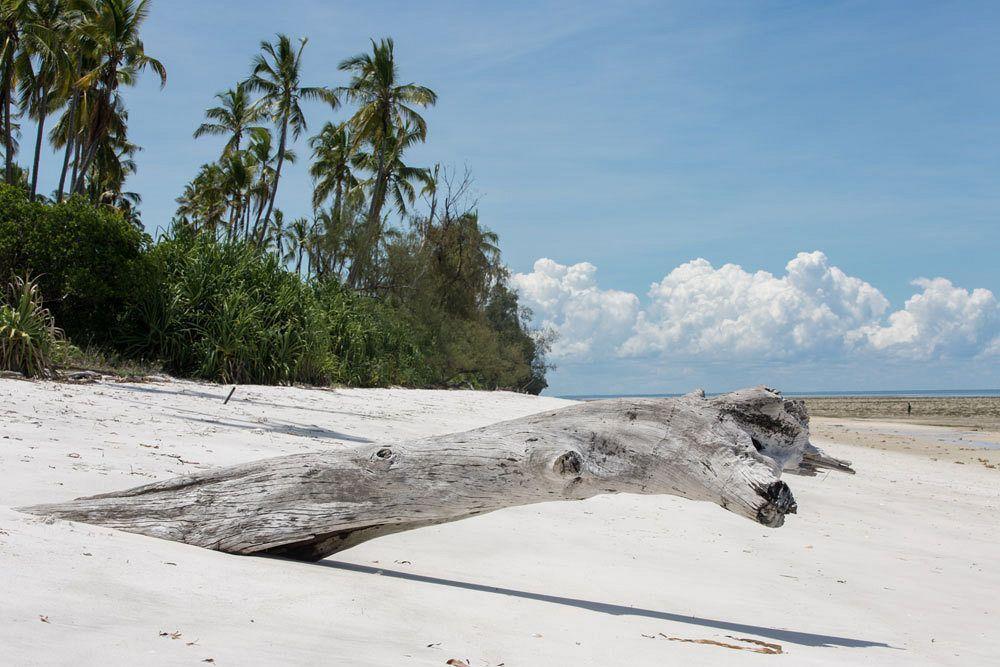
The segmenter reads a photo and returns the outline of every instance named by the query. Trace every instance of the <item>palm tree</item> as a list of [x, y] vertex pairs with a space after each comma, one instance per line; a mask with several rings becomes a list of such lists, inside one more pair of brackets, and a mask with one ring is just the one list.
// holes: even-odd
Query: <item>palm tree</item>
[[[374, 173], [368, 215], [368, 226], [373, 229], [380, 223], [382, 209], [386, 200], [392, 160], [391, 153], [398, 148], [401, 127], [411, 126], [414, 140], [422, 141], [426, 140], [426, 122], [414, 108], [433, 106], [437, 99], [436, 93], [427, 87], [411, 83], [400, 83], [394, 56], [394, 42], [390, 39], [383, 39], [377, 43], [373, 40], [371, 54], [359, 54], [340, 63], [339, 69], [351, 73], [352, 77], [348, 85], [337, 90], [349, 100], [358, 104], [358, 108], [349, 121], [354, 135], [354, 149], [366, 142], [373, 149], [370, 167]], [[355, 274], [355, 268], [352, 264], [351, 274]]]
[[358, 181], [351, 170], [351, 160], [354, 155], [353, 140], [349, 125], [345, 123], [337, 124], [328, 121], [318, 134], [310, 139], [310, 145], [313, 150], [313, 162], [310, 168], [310, 174], [314, 180], [313, 209], [319, 209], [328, 198], [333, 194], [333, 203], [332, 212], [334, 216], [341, 217], [343, 198], [357, 187]]
[[[376, 174], [382, 172], [382, 182], [383, 200], [390, 196], [399, 214], [404, 216], [408, 206], [413, 204], [417, 195], [415, 183], [420, 185], [422, 194], [432, 192], [436, 185], [429, 169], [407, 166], [402, 159], [406, 150], [421, 139], [420, 130], [405, 122], [390, 140], [383, 142], [383, 153], [359, 151], [354, 158], [354, 163], [360, 168]], [[378, 218], [366, 220], [364, 229], [360, 231], [358, 252], [354, 256], [347, 280], [349, 285], [357, 287], [364, 273], [371, 267], [383, 230], [383, 222], [380, 212]]]
[[78, 83], [82, 88], [95, 88], [94, 103], [88, 114], [89, 126], [86, 130], [74, 191], [82, 192], [88, 170], [102, 142], [107, 135], [120, 100], [118, 94], [119, 86], [134, 86], [141, 72], [149, 67], [160, 78], [161, 89], [166, 83], [166, 70], [161, 62], [146, 54], [140, 35], [141, 28], [149, 14], [149, 0], [97, 0], [95, 17], [85, 28], [87, 39], [92, 43], [95, 61], [89, 71], [84, 72]]
[[253, 60], [252, 73], [247, 83], [250, 89], [263, 94], [260, 103], [268, 112], [279, 131], [279, 141], [275, 171], [259, 242], [261, 243], [274, 206], [283, 164], [286, 157], [289, 127], [293, 138], [297, 139], [307, 128], [307, 123], [300, 105], [301, 100], [321, 100], [336, 108], [338, 101], [333, 92], [324, 87], [303, 87], [300, 82], [302, 53], [308, 39], [300, 39], [297, 50], [287, 35], [279, 34], [275, 43], [261, 42], [261, 52]]
[[235, 88], [216, 95], [222, 105], [208, 109], [205, 114], [209, 122], [203, 123], [194, 133], [195, 138], [210, 135], [228, 135], [229, 138], [223, 149], [223, 156], [241, 148], [244, 133], [262, 129], [253, 125], [264, 117], [265, 111], [262, 107], [253, 103], [250, 97], [246, 82], [240, 82]]
[[227, 200], [225, 189], [225, 175], [218, 163], [211, 163], [202, 166], [193, 181], [186, 186], [182, 195], [177, 198], [178, 208], [176, 214], [178, 218], [190, 220], [195, 230], [210, 230], [214, 235], [222, 224], [226, 212]]
[[292, 221], [285, 231], [285, 238], [288, 242], [287, 249], [284, 259], [287, 263], [295, 259], [295, 273], [301, 274], [303, 259], [310, 244], [311, 230], [308, 221], [305, 217], [300, 217]]
[[241, 233], [246, 237], [248, 223], [244, 214], [247, 207], [247, 195], [255, 180], [256, 163], [252, 155], [244, 151], [235, 151], [223, 156], [219, 162], [223, 172], [223, 187], [229, 210], [229, 239], [238, 238]]
[[33, 200], [36, 196], [41, 152], [44, 136], [44, 128], [47, 115], [61, 106], [71, 86], [72, 70], [72, 59], [70, 54], [74, 30], [82, 14], [69, 6], [65, 0], [36, 0], [32, 5], [33, 19], [44, 39], [29, 34], [24, 41], [29, 56], [21, 82], [22, 94], [21, 104], [36, 121], [36, 137], [31, 178], [30, 195]]
[[[263, 213], [270, 199], [272, 188], [276, 175], [276, 170], [272, 165], [276, 160], [277, 156], [273, 149], [273, 139], [271, 133], [264, 128], [257, 128], [251, 135], [247, 150], [252, 156], [258, 166], [257, 173], [257, 180], [252, 189], [252, 198], [256, 201], [255, 212], [256, 210], [252, 236], [256, 239], [261, 238], [268, 228], [266, 222], [262, 225]], [[294, 164], [297, 160], [296, 153], [287, 147], [283, 154], [282, 161]]]
[[14, 138], [12, 98], [20, 77], [26, 67], [29, 56], [26, 50], [22, 48], [22, 43], [26, 36], [35, 36], [40, 42], [43, 35], [33, 17], [32, 9], [28, 0], [0, 0], [0, 111], [3, 117], [3, 129], [5, 160], [5, 182], [13, 185], [15, 181], [14, 162], [15, 145]]

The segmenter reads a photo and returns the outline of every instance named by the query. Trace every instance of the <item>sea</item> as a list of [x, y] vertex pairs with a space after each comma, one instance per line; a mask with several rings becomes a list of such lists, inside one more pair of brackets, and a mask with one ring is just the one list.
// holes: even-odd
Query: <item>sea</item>
[[[959, 397], [1000, 397], [1000, 389], [954, 389], [938, 390], [916, 389], [903, 389], [901, 390], [850, 391], [814, 391], [796, 392], [782, 391], [782, 396], [797, 397], [884, 397], [917, 398], [921, 397], [934, 398]], [[669, 398], [684, 395], [680, 393], [637, 393], [635, 394], [578, 394], [560, 395], [559, 398], [581, 401], [617, 398]], [[710, 396], [725, 392], [705, 392]]]

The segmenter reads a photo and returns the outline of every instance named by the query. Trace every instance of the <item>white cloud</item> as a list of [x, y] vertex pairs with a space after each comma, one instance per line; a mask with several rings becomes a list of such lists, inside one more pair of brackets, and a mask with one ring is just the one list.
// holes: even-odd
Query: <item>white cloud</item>
[[585, 359], [612, 353], [615, 346], [629, 334], [635, 322], [640, 302], [636, 295], [627, 292], [599, 289], [596, 282], [596, 267], [587, 262], [566, 266], [545, 257], [536, 261], [531, 274], [515, 274], [512, 281], [519, 293], [522, 304], [532, 309], [536, 323], [543, 327], [555, 329], [559, 335], [552, 349], [552, 357]]
[[635, 333], [621, 348], [624, 354], [639, 355], [651, 352], [682, 353], [697, 357], [718, 358], [743, 357], [768, 358], [798, 357], [822, 353], [841, 346], [846, 333], [882, 315], [889, 305], [884, 296], [870, 285], [831, 266], [823, 252], [801, 253], [786, 265], [786, 275], [778, 277], [764, 271], [750, 273], [731, 263], [716, 269], [702, 258], [678, 266], [649, 290], [650, 306], [638, 317]]
[[560, 337], [552, 351], [556, 358], [585, 360], [614, 357], [655, 355], [677, 359], [754, 361], [773, 360], [835, 359], [848, 352], [927, 359], [1000, 354], [1000, 305], [988, 289], [965, 290], [942, 278], [914, 282], [922, 291], [907, 300], [903, 309], [887, 315], [890, 303], [876, 287], [831, 265], [825, 254], [817, 252], [799, 254], [786, 265], [784, 275], [777, 276], [765, 271], [749, 272], [734, 263], [715, 268], [705, 259], [696, 259], [675, 268], [650, 288], [645, 309], [636, 294], [599, 288], [595, 267], [587, 262], [566, 266], [549, 259], [538, 259], [531, 273], [514, 275], [513, 281], [524, 303], [534, 310], [537, 324], [555, 329]]
[[918, 359], [969, 357], [981, 354], [992, 355], [1000, 352], [1000, 305], [990, 290], [980, 288], [969, 291], [954, 285], [945, 278], [922, 279], [913, 282], [923, 290], [907, 300], [903, 309], [890, 314], [887, 325], [873, 324], [862, 328], [850, 337], [851, 341], [863, 347]]

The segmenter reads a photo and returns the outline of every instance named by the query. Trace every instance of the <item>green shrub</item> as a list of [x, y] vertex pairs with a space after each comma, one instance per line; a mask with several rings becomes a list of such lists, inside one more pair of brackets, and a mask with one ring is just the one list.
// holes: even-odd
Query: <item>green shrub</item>
[[143, 279], [135, 286], [136, 297], [128, 313], [127, 351], [134, 357], [161, 360], [168, 372], [222, 382], [276, 384], [298, 382], [314, 384], [340, 383], [361, 386], [411, 385], [425, 382], [423, 355], [401, 314], [369, 297], [361, 297], [331, 282], [314, 286], [288, 270], [273, 256], [245, 243], [220, 243], [209, 236], [182, 235], [160, 241], [149, 254]]
[[0, 185], [0, 281], [7, 282], [15, 276], [29, 274], [35, 277], [44, 303], [72, 340], [82, 344], [90, 342], [112, 343], [116, 332], [116, 326], [127, 298], [142, 270], [142, 257], [150, 239], [110, 208], [93, 206], [80, 197], [74, 197], [60, 204], [31, 203], [22, 189]]
[[62, 333], [55, 325], [51, 314], [43, 305], [40, 291], [36, 282], [25, 278], [16, 277], [6, 288], [3, 301], [0, 305], [0, 369], [17, 372], [32, 377], [47, 375], [52, 366], [52, 359], [61, 341]]
[[424, 354], [411, 326], [402, 313], [372, 298], [358, 295], [334, 282], [327, 282], [317, 287], [317, 296], [328, 323], [330, 349], [337, 365], [337, 382], [354, 386], [422, 385], [429, 383], [430, 377]]
[[222, 382], [276, 384], [299, 381], [320, 384], [329, 382], [335, 375], [324, 320], [310, 286], [282, 267], [276, 258], [244, 243], [221, 244], [209, 237], [163, 239], [150, 251], [146, 272], [137, 289], [137, 296], [127, 317], [129, 350], [135, 355], [161, 359], [170, 372]]

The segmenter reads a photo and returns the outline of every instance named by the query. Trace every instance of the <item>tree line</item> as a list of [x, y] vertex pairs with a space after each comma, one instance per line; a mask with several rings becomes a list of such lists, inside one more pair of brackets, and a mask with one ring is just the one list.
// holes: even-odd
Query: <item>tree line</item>
[[[150, 14], [150, 0], [0, 0], [0, 122], [6, 191], [0, 221], [0, 258], [4, 275], [42, 274], [39, 292], [59, 322], [76, 341], [97, 342], [129, 355], [161, 358], [176, 372], [225, 381], [334, 381], [504, 388], [537, 392], [545, 386], [547, 337], [528, 328], [529, 316], [510, 289], [496, 234], [480, 223], [474, 182], [468, 170], [410, 165], [408, 151], [429, 137], [423, 111], [439, 101], [432, 88], [402, 79], [392, 39], [371, 39], [370, 50], [340, 61], [343, 85], [319, 85], [302, 79], [308, 41], [280, 34], [261, 43], [242, 79], [217, 96], [193, 136], [224, 139], [218, 158], [202, 166], [181, 194], [168, 232], [156, 242], [143, 234], [137, 194], [125, 189], [141, 148], [129, 140], [125, 91], [149, 71], [165, 86], [167, 74], [162, 62], [147, 54], [140, 34]], [[300, 158], [292, 147], [309, 132], [308, 103], [316, 103], [329, 114], [307, 140], [312, 215], [288, 220], [278, 205], [283, 176]], [[58, 186], [48, 197], [38, 191], [40, 156], [47, 140], [61, 155]], [[35, 122], [30, 168], [18, 164], [22, 120]], [[85, 265], [109, 237], [126, 240], [106, 250], [99, 269]], [[104, 318], [100, 326], [86, 320], [96, 307]], [[138, 237], [116, 226], [116, 218], [136, 230]], [[239, 339], [234, 331], [253, 323]]]

